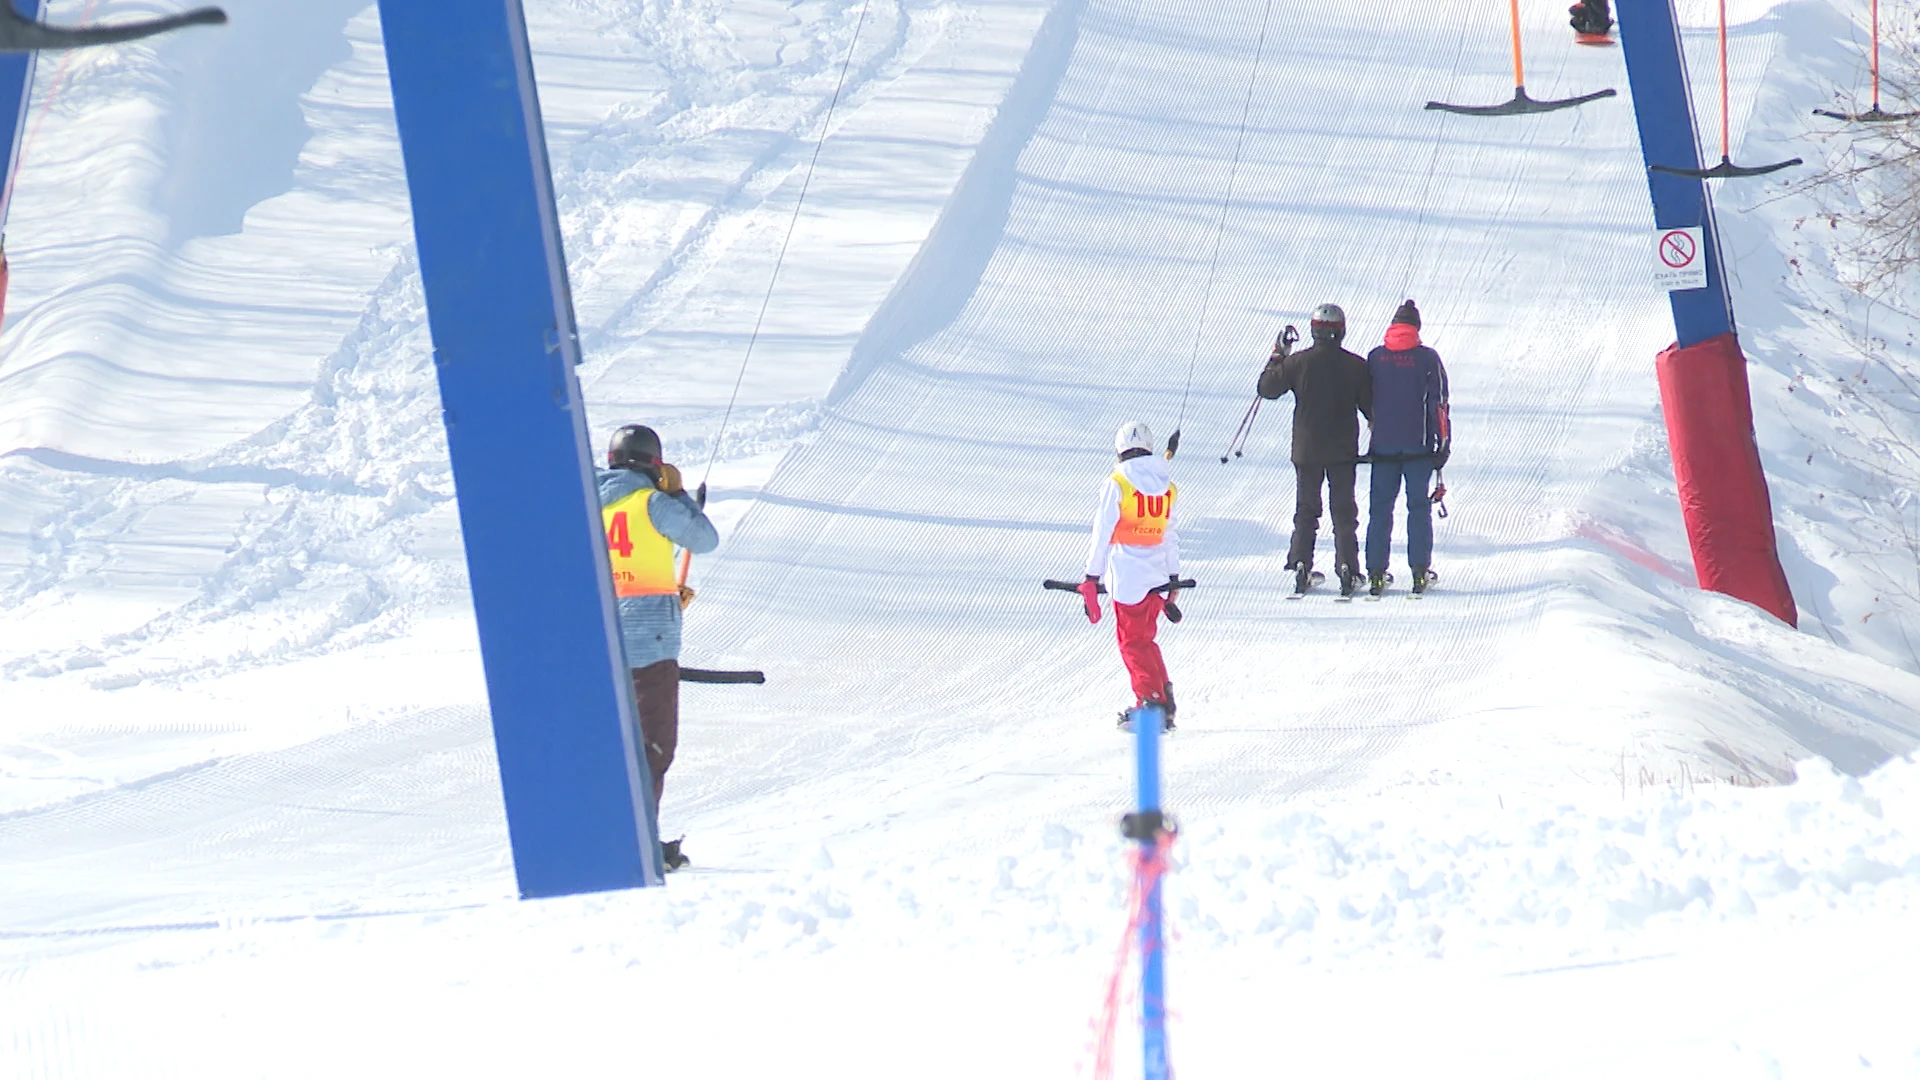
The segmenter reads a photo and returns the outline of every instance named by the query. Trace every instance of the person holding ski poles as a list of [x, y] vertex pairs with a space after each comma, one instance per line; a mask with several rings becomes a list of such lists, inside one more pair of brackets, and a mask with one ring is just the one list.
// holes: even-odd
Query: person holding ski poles
[[[1174, 727], [1175, 704], [1170, 680], [1156, 639], [1158, 619], [1177, 595], [1180, 561], [1174, 509], [1178, 491], [1170, 480], [1168, 462], [1155, 454], [1154, 437], [1145, 422], [1133, 421], [1121, 426], [1116, 435], [1117, 468], [1101, 485], [1084, 580], [1078, 587], [1090, 623], [1098, 623], [1103, 615], [1098, 595], [1102, 581], [1113, 600], [1118, 645], [1135, 697], [1135, 708], [1154, 703], [1162, 709], [1166, 730]], [[1130, 710], [1120, 713], [1120, 727], [1131, 727]]]
[[[679, 723], [679, 663], [683, 612], [694, 596], [676, 577], [674, 546], [701, 555], [717, 549], [720, 537], [698, 501], [685, 491], [679, 469], [663, 460], [659, 434], [642, 424], [618, 428], [610, 440], [606, 468], [596, 473], [627, 665], [631, 672], [635, 703], [652, 783], [656, 821], [666, 775], [675, 755]], [[674, 871], [689, 864], [676, 840], [663, 845], [663, 863]]]
[[1438, 353], [1420, 342], [1421, 315], [1411, 298], [1397, 308], [1381, 346], [1371, 350], [1366, 362], [1372, 382], [1371, 492], [1366, 554], [1370, 597], [1383, 595], [1392, 537], [1394, 504], [1404, 483], [1407, 509], [1407, 551], [1414, 595], [1423, 595], [1431, 582], [1432, 528], [1431, 478], [1445, 465], [1450, 455], [1449, 379]]
[[1325, 483], [1333, 524], [1335, 555], [1341, 597], [1352, 597], [1359, 582], [1358, 510], [1355, 495], [1359, 432], [1358, 416], [1372, 417], [1372, 383], [1366, 360], [1342, 347], [1346, 324], [1343, 309], [1329, 302], [1314, 309], [1310, 322], [1311, 348], [1289, 356], [1279, 344], [1258, 380], [1259, 396], [1272, 401], [1289, 392], [1294, 394], [1292, 461], [1296, 475], [1296, 504], [1293, 530], [1286, 568], [1295, 571], [1295, 595], [1304, 595], [1311, 586], [1315, 541], [1322, 510], [1321, 489]]

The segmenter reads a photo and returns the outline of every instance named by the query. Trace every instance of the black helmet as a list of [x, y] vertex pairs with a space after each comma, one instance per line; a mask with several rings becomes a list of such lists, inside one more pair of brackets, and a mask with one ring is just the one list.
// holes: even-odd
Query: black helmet
[[1346, 320], [1343, 310], [1335, 304], [1327, 303], [1319, 306], [1311, 313], [1310, 332], [1315, 343], [1329, 343], [1338, 344], [1343, 340], [1346, 327]]
[[624, 426], [615, 431], [610, 440], [607, 457], [609, 468], [643, 471], [657, 468], [662, 459], [662, 446], [658, 435], [652, 428], [642, 425], [635, 424]]

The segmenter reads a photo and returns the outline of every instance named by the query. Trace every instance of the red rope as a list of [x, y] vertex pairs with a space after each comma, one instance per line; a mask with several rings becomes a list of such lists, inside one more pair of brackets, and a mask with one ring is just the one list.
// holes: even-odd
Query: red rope
[[[12, 171], [5, 178], [4, 192], [0, 192], [0, 206], [9, 207], [17, 175], [27, 160], [27, 153], [52, 107], [61, 93], [67, 73], [79, 50], [67, 49], [63, 54], [47, 93], [24, 137]], [[98, 0], [88, 0], [78, 25], [84, 26], [89, 25]]]
[[1122, 1007], [1129, 1000], [1122, 990], [1130, 959], [1137, 950], [1141, 928], [1146, 919], [1148, 898], [1165, 877], [1170, 866], [1170, 852], [1174, 837], [1171, 832], [1162, 832], [1151, 850], [1137, 845], [1132, 855], [1133, 872], [1127, 907], [1129, 918], [1107, 985], [1096, 1027], [1094, 1080], [1113, 1080], [1114, 1044]]
[[1880, 76], [1878, 20], [1878, 0], [1871, 0], [1871, 58], [1870, 62], [1872, 81], [1872, 107], [1875, 112], [1879, 112], [1880, 100]]

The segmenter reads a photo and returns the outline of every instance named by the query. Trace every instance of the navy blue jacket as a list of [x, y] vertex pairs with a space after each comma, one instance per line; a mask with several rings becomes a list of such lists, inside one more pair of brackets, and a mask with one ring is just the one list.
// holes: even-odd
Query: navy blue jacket
[[1378, 459], [1412, 458], [1449, 449], [1448, 382], [1444, 366], [1436, 351], [1419, 343], [1417, 332], [1410, 326], [1397, 325], [1389, 329], [1388, 343], [1371, 351], [1366, 361], [1372, 380], [1372, 436], [1368, 456]]

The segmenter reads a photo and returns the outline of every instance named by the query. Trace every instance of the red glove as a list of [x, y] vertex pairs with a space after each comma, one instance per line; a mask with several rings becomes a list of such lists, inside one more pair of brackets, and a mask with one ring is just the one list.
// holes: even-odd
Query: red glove
[[1096, 624], [1100, 621], [1102, 614], [1099, 598], [1099, 578], [1089, 576], [1079, 585], [1077, 590], [1083, 599], [1088, 620], [1091, 624]]

